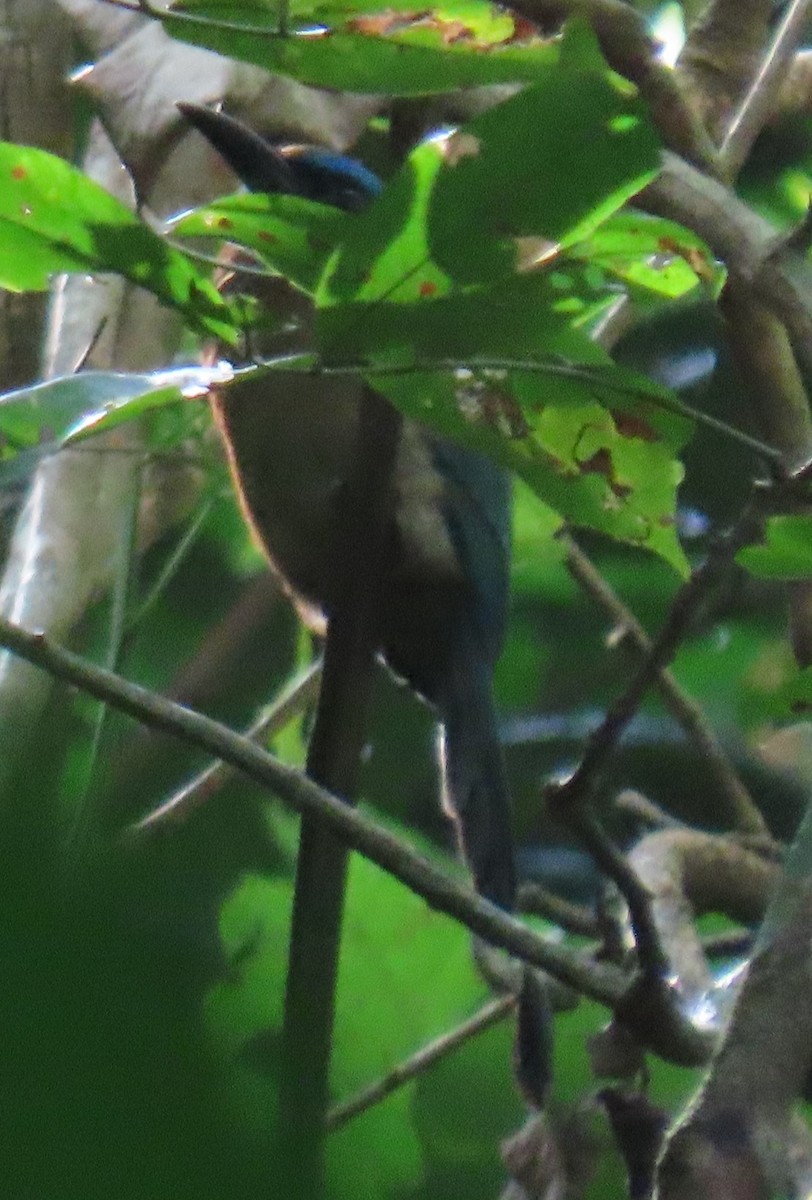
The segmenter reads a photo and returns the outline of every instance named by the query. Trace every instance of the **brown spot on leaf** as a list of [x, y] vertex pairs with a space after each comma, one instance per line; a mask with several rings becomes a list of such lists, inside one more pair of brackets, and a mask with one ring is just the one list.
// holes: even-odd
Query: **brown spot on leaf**
[[638, 414], [622, 410], [612, 410], [612, 416], [617, 430], [623, 437], [639, 439], [651, 443], [659, 440], [656, 430], [642, 417]]
[[658, 244], [661, 250], [681, 258], [688, 264], [700, 280], [706, 283], [712, 283], [714, 274], [713, 266], [705, 253], [697, 247], [693, 246], [683, 245], [676, 239], [671, 237], [664, 237], [659, 240]]
[[364, 35], [382, 37], [409, 26], [420, 14], [398, 13], [391, 11], [384, 11], [378, 13], [366, 14], [350, 19], [346, 24], [346, 28], [350, 31]]
[[589, 474], [593, 473], [603, 475], [611, 484], [611, 479], [613, 471], [611, 456], [608, 450], [605, 447], [598, 450], [588, 458], [581, 462], [580, 466], [582, 474]]
[[427, 280], [421, 283], [419, 289], [419, 293], [421, 297], [432, 297], [436, 295], [438, 289], [436, 283]]
[[12, 168], [11, 173], [12, 178], [16, 181], [20, 181], [27, 178], [27, 171], [23, 166], [17, 165]]
[[538, 35], [538, 29], [536, 25], [525, 17], [517, 16], [513, 16], [513, 30], [510, 36], [506, 38], [503, 44], [532, 40]]
[[484, 390], [481, 401], [483, 414], [488, 424], [496, 428], [504, 435], [513, 440], [527, 437], [531, 430], [520, 407], [512, 395], [489, 387]]

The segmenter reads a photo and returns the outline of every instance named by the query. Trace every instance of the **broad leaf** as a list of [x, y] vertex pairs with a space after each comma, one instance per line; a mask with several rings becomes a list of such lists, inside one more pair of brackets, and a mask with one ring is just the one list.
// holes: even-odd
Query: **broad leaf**
[[774, 516], [768, 519], [765, 526], [764, 543], [745, 547], [736, 555], [736, 561], [757, 578], [776, 580], [809, 579], [812, 575], [812, 516], [804, 514]]
[[171, 247], [118, 200], [63, 159], [38, 149], [0, 142], [0, 286], [16, 291], [45, 290], [52, 275], [59, 272], [113, 272], [154, 293], [162, 302], [181, 312], [189, 325], [196, 330], [235, 343], [239, 332], [236, 314], [205, 275], [198, 270], [183, 253]]
[[585, 240], [572, 248], [570, 254], [593, 268], [597, 267], [634, 287], [671, 299], [681, 298], [702, 284], [713, 290], [723, 281], [724, 275], [705, 244], [695, 234], [676, 223], [635, 211], [614, 214]]
[[55, 379], [7, 393], [0, 398], [0, 483], [8, 483], [27, 474], [42, 455], [113, 428], [146, 412], [205, 395], [212, 383], [232, 376], [229, 368], [187, 367], [147, 374], [89, 371]]
[[332, 207], [293, 196], [241, 193], [215, 201], [178, 217], [171, 227], [176, 235], [223, 240], [248, 248], [272, 270], [284, 276], [293, 284], [307, 292], [314, 291], [329, 256], [344, 234], [350, 215]]
[[161, 17], [168, 32], [177, 38], [294, 78], [312, 86], [354, 91], [406, 95], [430, 94], [456, 88], [534, 80], [541, 65], [558, 53], [549, 43], [542, 41], [526, 23], [509, 19], [488, 4], [450, 0], [434, 10], [417, 5], [371, 9], [366, 0], [353, 9], [334, 2], [327, 5], [297, 4], [290, 10], [290, 29], [286, 37], [279, 34], [279, 9], [242, 0], [186, 0]]

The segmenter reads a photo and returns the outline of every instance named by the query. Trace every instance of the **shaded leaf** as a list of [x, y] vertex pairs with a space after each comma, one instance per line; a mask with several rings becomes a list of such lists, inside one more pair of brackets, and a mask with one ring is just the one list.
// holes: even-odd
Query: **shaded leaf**
[[764, 544], [745, 546], [736, 556], [736, 561], [756, 577], [766, 579], [798, 579], [809, 578], [812, 573], [812, 516], [804, 514], [774, 516], [767, 520], [764, 533]]

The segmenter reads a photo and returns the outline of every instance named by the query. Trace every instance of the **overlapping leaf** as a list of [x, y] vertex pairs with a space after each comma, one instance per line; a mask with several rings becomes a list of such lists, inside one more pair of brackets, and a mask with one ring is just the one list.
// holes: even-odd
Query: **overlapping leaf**
[[[690, 432], [689, 422], [663, 414], [668, 395], [651, 384], [623, 375], [587, 336], [588, 322], [614, 296], [601, 269], [562, 257], [562, 249], [599, 235], [605, 222], [657, 171], [658, 144], [639, 100], [610, 76], [588, 33], [577, 28], [565, 43], [559, 63], [547, 68], [537, 84], [468, 124], [449, 139], [419, 146], [377, 203], [353, 221], [319, 285], [317, 332], [325, 361], [364, 363], [371, 379], [403, 412], [500, 459], [521, 475], [564, 518], [658, 552], [682, 572], [686, 566], [675, 528], [676, 491], [683, 472], [675, 456]], [[428, 372], [432, 363], [446, 368], [445, 376]], [[589, 153], [572, 154], [573, 144], [589, 147]]]
[[434, 8], [401, 1], [393, 5], [361, 0], [357, 4], [296, 2], [289, 8], [289, 36], [280, 36], [280, 9], [259, 0], [185, 0], [162, 17], [168, 32], [181, 39], [298, 79], [311, 86], [387, 94], [427, 94], [455, 88], [534, 80], [540, 66], [558, 53], [534, 34], [532, 29], [500, 13], [494, 6], [475, 0], [448, 0]]
[[180, 311], [191, 328], [232, 342], [237, 339], [237, 315], [209, 281], [181, 252], [172, 248], [119, 201], [63, 159], [38, 149], [0, 142], [0, 285], [10, 290], [43, 290], [53, 274], [60, 272], [115, 272], [154, 293], [162, 302]]
[[181, 215], [171, 226], [177, 236], [202, 237], [223, 240], [248, 248], [273, 271], [285, 276], [293, 284], [307, 292], [314, 291], [328, 259], [346, 230], [349, 215], [337, 209], [294, 196], [241, 193], [217, 201]]

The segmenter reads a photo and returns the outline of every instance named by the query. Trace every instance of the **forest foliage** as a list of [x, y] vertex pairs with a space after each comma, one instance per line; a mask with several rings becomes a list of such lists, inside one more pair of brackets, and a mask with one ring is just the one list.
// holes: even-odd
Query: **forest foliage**
[[[783, 486], [788, 453], [761, 424], [722, 315], [729, 270], [699, 231], [635, 204], [671, 148], [644, 89], [611, 68], [589, 20], [576, 16], [549, 37], [518, 8], [496, 9], [482, 0], [452, 0], [418, 11], [404, 0], [296, 0], [282, 11], [264, 0], [182, 0], [169, 10], [129, 6], [176, 38], [321, 88], [393, 95], [412, 103], [456, 89], [514, 84], [496, 105], [424, 139], [398, 162], [388, 114], [375, 115], [353, 150], [383, 176], [385, 189], [364, 213], [344, 213], [298, 197], [235, 193], [180, 212], [163, 225], [123, 204], [73, 164], [36, 147], [0, 143], [0, 286], [11, 291], [45, 290], [58, 273], [119, 275], [181, 317], [187, 332], [174, 360], [153, 371], [86, 370], [22, 387], [0, 397], [0, 485], [12, 496], [47, 457], [67, 450], [88, 455], [139, 428], [133, 489], [110, 591], [94, 597], [71, 641], [84, 657], [241, 729], [306, 670], [315, 650], [285, 601], [274, 592], [236, 504], [204, 403], [211, 383], [238, 390], [245, 379], [359, 373], [403, 413], [500, 461], [515, 477], [512, 621], [497, 680], [523, 870], [586, 915], [588, 935], [547, 915], [526, 920], [556, 946], [601, 951], [620, 972], [625, 917], [605, 859], [543, 804], [544, 784], [573, 773], [602, 717], [635, 676], [641, 655], [617, 614], [578, 584], [583, 551], [653, 639], [731, 525], [738, 540], [668, 654], [674, 683], [692, 698], [775, 839], [792, 838], [809, 784], [808, 756], [793, 723], [812, 698], [809, 668], [791, 654], [784, 586], [810, 577], [812, 518]], [[55, 692], [25, 760], [3, 784], [5, 911], [0, 934], [11, 970], [0, 1006], [9, 1035], [0, 1057], [15, 1099], [2, 1153], [16, 1194], [40, 1199], [274, 1195], [272, 1165], [284, 980], [298, 826], [289, 806], [235, 773], [178, 819], [132, 829], [209, 765], [210, 755], [130, 722], [80, 689]], [[490, 1002], [465, 929], [357, 853], [352, 862], [342, 943], [332, 1081], [338, 1104]], [[528, 1109], [513, 1080], [513, 1018], [508, 1014], [327, 1136], [327, 1193], [338, 1198], [497, 1196], [507, 1177], [498, 1144], [521, 1126]], [[642, 808], [616, 802], [634, 791], [686, 827], [714, 833], [728, 829], [732, 805], [706, 752], [655, 685], [637, 706], [598, 778], [589, 808], [612, 845], [630, 849], [648, 826]], [[565, 1178], [581, 1197], [627, 1196], [631, 1153], [600, 1102], [599, 1040], [610, 1005], [571, 996], [555, 1015], [554, 1059], [542, 1084], [551, 1128], [548, 1184]], [[362, 782], [362, 810], [457, 879], [463, 879], [438, 804], [430, 713], [381, 671], [376, 683]], [[247, 346], [269, 317], [248, 294], [220, 294], [210, 262], [227, 240], [315, 302], [313, 352], [230, 368], [199, 365], [201, 343]], [[793, 116], [764, 130], [737, 183], [750, 210], [786, 231], [802, 222], [812, 184], [809, 119]], [[154, 463], [192, 465], [195, 483], [182, 520], [144, 551], [137, 526]], [[650, 1078], [647, 1117], [676, 1116], [702, 1076], [694, 1066], [634, 1051], [628, 1076]], [[282, 762], [301, 768], [310, 724], [310, 692], [267, 746]], [[720, 997], [742, 948], [713, 960]], [[642, 5], [656, 35], [680, 5]], [[740, 921], [706, 917], [702, 933], [743, 935]], [[580, 1182], [565, 1147], [594, 1171]]]

